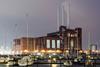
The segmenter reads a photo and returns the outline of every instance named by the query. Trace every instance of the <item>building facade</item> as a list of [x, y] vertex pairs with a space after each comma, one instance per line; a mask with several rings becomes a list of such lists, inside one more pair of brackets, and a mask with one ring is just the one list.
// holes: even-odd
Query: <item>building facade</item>
[[[39, 51], [45, 50], [46, 51], [52, 50], [53, 51], [59, 50], [63, 52], [67, 50], [71, 51], [69, 52], [74, 52], [78, 50], [82, 50], [82, 29], [80, 28], [77, 28], [73, 29], [66, 29], [64, 30], [51, 33], [48, 33], [47, 36], [32, 38], [33, 37], [29, 38], [31, 37], [26, 38], [28, 37], [24, 37], [17, 39], [14, 40], [14, 44], [13, 45], [15, 49], [13, 50], [18, 51], [18, 50], [24, 52], [26, 50], [31, 52], [34, 51], [38, 50]], [[16, 49], [19, 47], [21, 49]]]

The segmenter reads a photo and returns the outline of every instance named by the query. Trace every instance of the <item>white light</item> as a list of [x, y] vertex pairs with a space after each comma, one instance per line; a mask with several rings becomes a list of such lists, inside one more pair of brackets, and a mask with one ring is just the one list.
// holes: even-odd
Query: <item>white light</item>
[[6, 48], [8, 49], [6, 49], [2, 46], [0, 50], [0, 54], [3, 55], [10, 55], [12, 53], [10, 49]]
[[41, 54], [42, 53], [38, 53], [36, 54], [40, 56]]

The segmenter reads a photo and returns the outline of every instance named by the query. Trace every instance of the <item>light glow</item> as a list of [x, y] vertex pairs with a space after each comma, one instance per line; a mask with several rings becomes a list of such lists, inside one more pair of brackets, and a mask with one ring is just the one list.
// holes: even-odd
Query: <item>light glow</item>
[[30, 52], [28, 50], [24, 50], [25, 53]]
[[42, 54], [43, 53], [47, 52], [45, 50], [41, 50]]
[[60, 50], [56, 50], [56, 53], [61, 53], [61, 51]]
[[37, 50], [34, 51], [35, 53], [40, 51]]

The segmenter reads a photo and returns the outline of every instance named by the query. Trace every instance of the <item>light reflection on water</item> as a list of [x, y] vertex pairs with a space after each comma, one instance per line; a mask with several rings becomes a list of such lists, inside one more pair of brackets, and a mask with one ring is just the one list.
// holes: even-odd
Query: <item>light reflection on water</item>
[[58, 65], [56, 64], [52, 64], [52, 67], [58, 67]]
[[[13, 67], [5, 64], [0, 64], [0, 67]], [[59, 66], [58, 64], [51, 64], [51, 67], [60, 67]], [[29, 67], [37, 67], [33, 65], [34, 66], [26, 66]], [[38, 65], [38, 67], [41, 67], [43, 65]], [[50, 67], [49, 65], [46, 65], [46, 67]], [[19, 67], [21, 66], [16, 66]], [[44, 64], [43, 66], [45, 66]], [[15, 65], [14, 67], [16, 67]]]

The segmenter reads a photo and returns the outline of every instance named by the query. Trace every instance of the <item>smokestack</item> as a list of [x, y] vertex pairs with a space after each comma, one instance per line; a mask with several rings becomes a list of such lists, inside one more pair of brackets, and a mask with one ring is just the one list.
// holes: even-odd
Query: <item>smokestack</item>
[[62, 12], [62, 24], [61, 24], [63, 27], [64, 23], [64, 4], [63, 2], [61, 6]]
[[60, 22], [59, 21], [60, 17], [59, 13], [60, 15], [59, 8], [58, 6], [57, 8], [57, 31], [59, 31]]
[[71, 27], [70, 26], [70, 6], [71, 0], [67, 0], [67, 3], [66, 0], [65, 1], [67, 4], [67, 28]]

